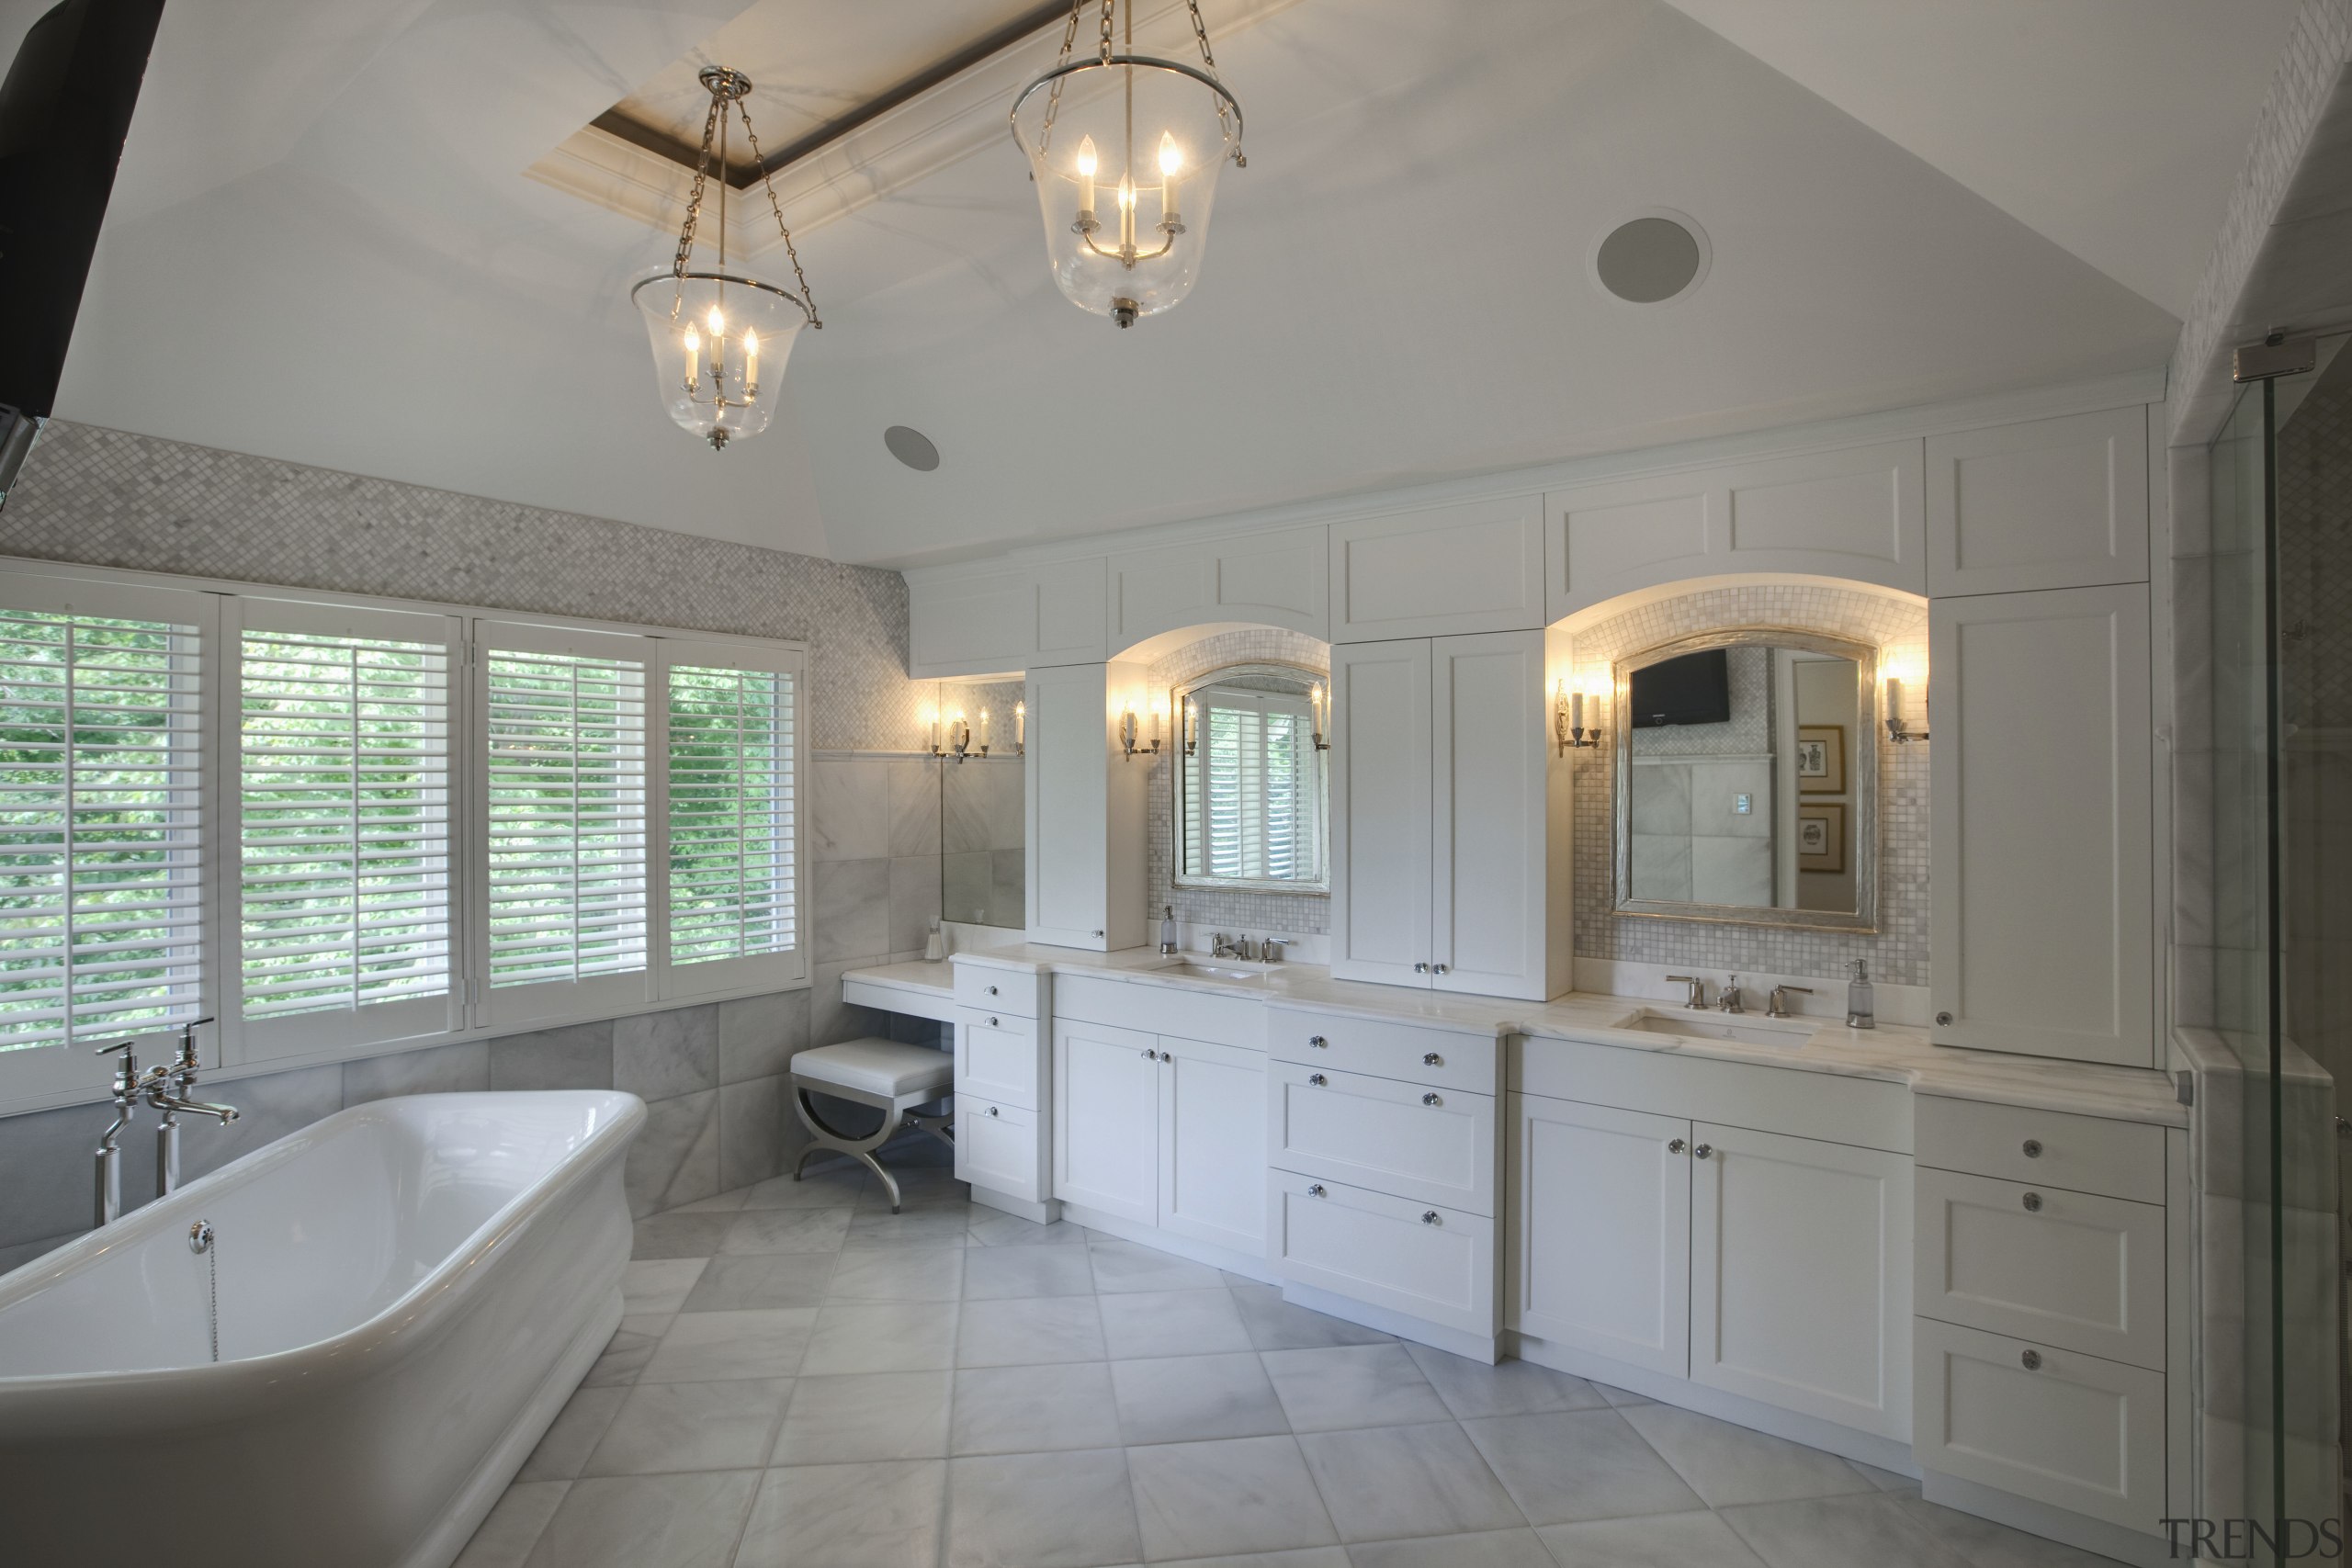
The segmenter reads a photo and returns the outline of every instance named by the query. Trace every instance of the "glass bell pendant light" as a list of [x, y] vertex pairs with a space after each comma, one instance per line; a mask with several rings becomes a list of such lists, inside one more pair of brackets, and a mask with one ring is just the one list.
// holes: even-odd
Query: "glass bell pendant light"
[[[692, 192], [672, 268], [639, 282], [630, 294], [648, 328], [662, 401], [674, 422], [721, 451], [730, 440], [758, 434], [771, 422], [789, 353], [802, 326], [822, 327], [742, 102], [753, 85], [739, 72], [715, 66], [703, 69], [698, 78], [711, 96]], [[758, 167], [797, 285], [796, 291], [729, 268], [727, 256], [728, 151], [730, 111], [741, 119], [753, 166]], [[695, 268], [692, 253], [717, 149], [718, 234], [716, 268]]]
[[[1074, 0], [1057, 64], [1026, 86], [1011, 111], [1012, 136], [1031, 163], [1056, 283], [1069, 300], [1125, 328], [1185, 299], [1200, 275], [1217, 175], [1227, 158], [1243, 168], [1241, 107], [1217, 78], [1197, 0], [1186, 0], [1201, 64], [1133, 52], [1131, 0]], [[1072, 58], [1081, 22], [1090, 10], [1100, 21], [1092, 56]]]

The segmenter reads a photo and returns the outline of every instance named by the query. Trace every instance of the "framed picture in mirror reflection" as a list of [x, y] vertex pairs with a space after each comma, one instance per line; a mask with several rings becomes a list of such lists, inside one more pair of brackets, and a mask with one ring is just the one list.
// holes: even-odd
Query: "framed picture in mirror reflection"
[[1801, 804], [1797, 809], [1797, 864], [1800, 872], [1842, 874], [1846, 867], [1845, 807], [1842, 804]]

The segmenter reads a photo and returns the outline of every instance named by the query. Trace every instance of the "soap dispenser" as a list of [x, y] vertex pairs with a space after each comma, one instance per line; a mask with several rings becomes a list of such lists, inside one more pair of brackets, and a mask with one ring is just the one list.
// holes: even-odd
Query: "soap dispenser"
[[940, 920], [935, 919], [930, 922], [925, 947], [925, 960], [937, 963], [946, 957], [944, 941]]
[[1179, 952], [1172, 909], [1172, 905], [1163, 906], [1163, 916], [1159, 931], [1159, 953], [1163, 955], [1173, 955]]
[[1850, 1029], [1875, 1029], [1874, 988], [1867, 975], [1865, 960], [1856, 959], [1852, 965], [1852, 976], [1849, 987], [1849, 1006], [1846, 1024]]

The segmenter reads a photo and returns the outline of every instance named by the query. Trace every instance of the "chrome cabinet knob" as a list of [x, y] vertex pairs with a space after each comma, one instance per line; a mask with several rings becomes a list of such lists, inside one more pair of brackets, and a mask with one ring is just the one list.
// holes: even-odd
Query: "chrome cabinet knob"
[[1448, 965], [1442, 963], [1431, 964], [1431, 972], [1436, 975], [1443, 975], [1448, 973]]
[[2022, 1143], [2022, 1152], [2027, 1158], [2040, 1158], [2043, 1152], [2043, 1145], [2039, 1140], [2029, 1138]]
[[1699, 1143], [1692, 1151], [1698, 1159], [1704, 1160], [1709, 1159], [1713, 1152], [1711, 1145], [1704, 1143]]
[[1311, 1048], [1328, 1049], [1328, 1042], [1326, 1038], [1320, 1035], [1309, 1036], [1307, 1043]]
[[1311, 1074], [1307, 1081], [1310, 1085], [1317, 1087], [1328, 1087], [1328, 1080], [1326, 1076], [1320, 1073]]
[[1000, 1027], [1000, 1021], [997, 1017], [991, 1016], [988, 1021], [990, 1027]]
[[2030, 1213], [2038, 1213], [2043, 1208], [2043, 1199], [2038, 1192], [2029, 1191], [2022, 1198], [2023, 1208]]
[[1306, 1190], [1309, 1196], [1317, 1198], [1322, 1198], [1328, 1195], [1325, 1187], [1319, 1183], [1310, 1185]]
[[1443, 1065], [1442, 1058], [1439, 1053], [1431, 1052], [1424, 1055], [1422, 1061], [1425, 1066], [1440, 1066]]
[[1105, 931], [1098, 929], [1092, 931], [1091, 935], [1095, 938], [1100, 939], [1105, 937]]
[[1153, 1049], [1148, 1048], [1141, 1051], [1141, 1055], [1148, 1060], [1156, 1059], [1157, 1052]]
[[2038, 1371], [2042, 1363], [2042, 1358], [2038, 1350], [2028, 1348], [2023, 1351], [2020, 1357], [2020, 1363], [2026, 1371]]
[[1688, 1146], [1686, 1140], [1680, 1137], [1677, 1137], [1670, 1140], [1667, 1145], [1668, 1152], [1678, 1156], [1685, 1153]]
[[1940, 1026], [1950, 1026], [1954, 1021], [1954, 1015], [1949, 1011], [1939, 1011], [1935, 1016], [1936, 1023]]
[[1417, 962], [1413, 966], [1415, 974], [1427, 974], [1430, 970], [1429, 964], [1425, 962]]
[[1422, 1097], [1421, 1103], [1426, 1106], [1434, 1107], [1442, 1104], [1441, 1097], [1436, 1092], [1428, 1092]]
[[1442, 1224], [1442, 1217], [1436, 1210], [1425, 1211], [1420, 1220], [1425, 1225], [1437, 1226]]
[[989, 1107], [988, 1114], [991, 1117], [997, 1117], [1000, 1113], [999, 1109], [993, 1106]]
[[986, 994], [992, 997], [999, 995], [999, 987], [992, 984], [985, 987]]

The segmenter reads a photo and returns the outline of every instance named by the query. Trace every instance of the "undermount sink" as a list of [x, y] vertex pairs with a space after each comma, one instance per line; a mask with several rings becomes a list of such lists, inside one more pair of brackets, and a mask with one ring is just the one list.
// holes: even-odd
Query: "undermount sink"
[[1653, 1034], [1731, 1041], [1764, 1045], [1792, 1047], [1803, 1044], [1815, 1032], [1815, 1025], [1796, 1021], [1770, 1021], [1720, 1015], [1709, 1017], [1690, 1011], [1663, 1011], [1645, 1008], [1618, 1026]]
[[1157, 972], [1231, 982], [1264, 982], [1273, 966], [1242, 961], [1210, 961], [1187, 958]]

